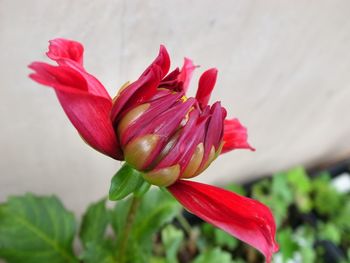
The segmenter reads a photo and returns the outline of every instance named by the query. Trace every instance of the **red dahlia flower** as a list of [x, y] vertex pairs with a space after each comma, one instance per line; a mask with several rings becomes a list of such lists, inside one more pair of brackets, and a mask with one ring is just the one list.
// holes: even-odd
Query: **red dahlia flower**
[[187, 98], [185, 94], [195, 66], [190, 59], [185, 59], [183, 67], [176, 69], [168, 74], [170, 63], [169, 56], [164, 46], [160, 47], [159, 55], [134, 83], [124, 85], [114, 99], [110, 97], [102, 84], [83, 68], [83, 47], [80, 43], [64, 39], [51, 40], [47, 56], [56, 62], [57, 67], [41, 62], [35, 62], [28, 66], [36, 72], [29, 76], [37, 82], [53, 88], [66, 114], [84, 140], [95, 149], [117, 160], [124, 160], [134, 168], [142, 172], [144, 179], [154, 185], [165, 186], [184, 207], [201, 218], [253, 246], [264, 254], [269, 263], [273, 253], [279, 249], [275, 241], [275, 225], [273, 217], [269, 209], [259, 202], [216, 187], [186, 180], [199, 174], [220, 154], [239, 148], [253, 149], [247, 142], [247, 131], [237, 119], [226, 120], [226, 111], [218, 101], [210, 106], [208, 102], [216, 81], [217, 69], [209, 69], [200, 77], [196, 98]]

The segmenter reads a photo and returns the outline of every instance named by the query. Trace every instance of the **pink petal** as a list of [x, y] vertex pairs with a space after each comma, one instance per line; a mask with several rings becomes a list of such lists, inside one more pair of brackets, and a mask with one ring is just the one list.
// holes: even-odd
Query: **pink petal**
[[149, 67], [147, 72], [144, 72], [138, 80], [132, 83], [123, 90], [114, 100], [112, 109], [111, 118], [115, 125], [121, 117], [122, 113], [127, 111], [132, 108], [136, 105], [148, 100], [153, 97], [156, 93], [158, 85], [160, 81], [161, 75], [161, 70], [159, 66], [155, 65]]
[[183, 83], [183, 90], [185, 93], [188, 89], [189, 83], [192, 77], [194, 71], [196, 67], [191, 59], [185, 58], [184, 61], [182, 68], [178, 77], [178, 81]]
[[162, 78], [168, 73], [170, 66], [170, 59], [167, 50], [162, 44], [160, 47], [159, 53], [155, 60], [147, 68], [142, 74], [137, 81], [133, 82], [128, 86], [115, 98], [112, 110], [111, 118], [112, 118], [114, 124], [116, 124], [120, 118], [121, 113], [128, 109], [133, 107], [137, 104], [141, 103], [149, 99], [156, 94], [157, 88]]
[[159, 85], [159, 88], [166, 89], [177, 92], [182, 92], [183, 90], [183, 82], [179, 82], [178, 78], [180, 74], [180, 72], [179, 68], [177, 68], [171, 72], [164, 78], [162, 80]]
[[164, 158], [157, 165], [154, 169], [159, 169], [172, 166], [176, 164], [180, 164], [181, 171], [180, 174], [184, 171], [190, 160], [197, 146], [200, 142], [204, 135], [204, 127], [206, 119], [199, 118], [199, 114], [197, 110], [192, 110], [189, 115], [189, 118], [186, 124], [183, 128], [177, 140]]
[[212, 68], [204, 72], [201, 76], [199, 80], [199, 82], [198, 89], [196, 94], [196, 98], [203, 109], [208, 103], [211, 95], [211, 93], [215, 85], [217, 77], [217, 72], [218, 72], [216, 68]]
[[83, 55], [84, 49], [82, 45], [78, 42], [61, 38], [55, 38], [57, 39], [50, 40], [49, 51], [46, 53], [49, 58], [56, 61], [62, 59], [69, 59], [74, 61], [81, 65], [83, 64]]
[[206, 112], [209, 110], [207, 110], [209, 106], [204, 109], [206, 110], [202, 113], [210, 116], [207, 127], [206, 134], [204, 142], [204, 154], [203, 159], [201, 164], [201, 168], [203, 168], [207, 163], [208, 159], [209, 159], [212, 148], [214, 145], [215, 151], [217, 151], [220, 145], [223, 135], [223, 123], [224, 119], [226, 116], [226, 110], [221, 106], [220, 102], [215, 102], [211, 107], [209, 112]]
[[170, 58], [168, 53], [164, 45], [161, 45], [160, 48], [158, 55], [154, 61], [151, 64], [145, 71], [142, 75], [147, 74], [148, 71], [151, 66], [157, 65], [161, 70], [161, 79], [165, 77], [167, 74], [169, 70], [170, 66]]
[[143, 114], [130, 124], [122, 134], [119, 134], [119, 139], [120, 143], [124, 146], [138, 134], [142, 133], [146, 125], [152, 124], [155, 120], [159, 119], [160, 114], [168, 110], [184, 95], [180, 93], [170, 93], [148, 103], [150, 104], [147, 110]]
[[[67, 65], [52, 66], [46, 63], [34, 62], [28, 67], [36, 71], [29, 76], [35, 81], [46, 86], [53, 87], [62, 106], [68, 117], [85, 141], [95, 149], [111, 157], [119, 160], [123, 159], [110, 118], [110, 114], [112, 106], [112, 102], [109, 97], [101, 96], [93, 93], [89, 90], [104, 89], [102, 85], [98, 88], [98, 81], [91, 81], [92, 76], [88, 77], [84, 74]], [[93, 89], [90, 85], [94, 85]]]
[[155, 118], [147, 125], [140, 130], [135, 136], [136, 137], [148, 134], [157, 134], [160, 138], [160, 140], [155, 147], [145, 163], [144, 168], [151, 164], [158, 156], [161, 151], [165, 145], [178, 129], [182, 121], [193, 105], [195, 101], [193, 98], [189, 98], [186, 102], [179, 102], [166, 111], [161, 114]]
[[189, 211], [207, 222], [212, 224], [254, 247], [264, 254], [267, 262], [270, 262], [273, 254], [278, 251], [278, 245], [275, 240], [275, 236], [276, 228], [273, 216], [268, 207], [255, 200], [241, 196], [229, 191], [205, 184], [184, 180], [180, 180], [167, 188], [181, 204]]
[[255, 149], [249, 145], [249, 144], [247, 140], [248, 139], [247, 130], [239, 121], [237, 118], [229, 120], [227, 118], [224, 122], [224, 134], [223, 138], [224, 142], [223, 148], [221, 153], [225, 153], [232, 150], [237, 149], [249, 149], [253, 151], [255, 151]]

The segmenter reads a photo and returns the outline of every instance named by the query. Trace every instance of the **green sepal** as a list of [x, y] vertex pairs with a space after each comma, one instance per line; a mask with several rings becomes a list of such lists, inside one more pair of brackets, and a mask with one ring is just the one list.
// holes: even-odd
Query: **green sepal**
[[139, 198], [143, 196], [143, 195], [147, 193], [151, 186], [151, 184], [146, 181], [144, 181], [140, 187], [134, 192], [134, 195]]
[[116, 201], [116, 200], [120, 200], [124, 198], [130, 194], [136, 191], [143, 185], [144, 181], [143, 176], [142, 178], [142, 173], [135, 169], [130, 166], [129, 164], [125, 163], [122, 167], [113, 177], [111, 181], [111, 184], [109, 192], [109, 200]]

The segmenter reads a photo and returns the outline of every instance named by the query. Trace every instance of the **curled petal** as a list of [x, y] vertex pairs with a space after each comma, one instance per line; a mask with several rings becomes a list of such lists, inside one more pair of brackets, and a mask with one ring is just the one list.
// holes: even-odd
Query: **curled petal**
[[177, 200], [188, 210], [202, 219], [225, 231], [259, 250], [265, 257], [267, 262], [270, 262], [273, 254], [278, 251], [278, 245], [275, 240], [275, 236], [276, 228], [274, 220], [269, 208], [259, 202], [249, 198], [241, 196], [229, 191], [212, 186], [200, 183], [183, 180], [180, 180], [167, 188]]
[[194, 103], [194, 99], [191, 98], [184, 102], [179, 102], [166, 111], [161, 114], [136, 134], [135, 137], [138, 137], [147, 134], [153, 134], [159, 137], [159, 141], [156, 146], [148, 157], [145, 163], [143, 168], [146, 168], [148, 166], [156, 159], [167, 142], [174, 134], [190, 109]]
[[212, 68], [204, 72], [201, 76], [199, 80], [199, 82], [198, 89], [196, 94], [196, 98], [203, 109], [208, 103], [211, 95], [211, 93], [215, 85], [217, 77], [217, 72], [218, 72], [216, 68]]
[[161, 79], [161, 70], [159, 66], [155, 65], [148, 68], [147, 72], [144, 72], [138, 80], [132, 83], [125, 88], [118, 94], [114, 100], [111, 114], [111, 118], [115, 126], [121, 117], [122, 113], [128, 111], [128, 109], [132, 108], [137, 104], [139, 104], [153, 97], [156, 93], [158, 85]]
[[151, 64], [142, 74], [137, 81], [134, 82], [129, 85], [118, 94], [114, 100], [111, 116], [114, 125], [117, 125], [117, 123], [120, 118], [122, 113], [135, 106], [135, 104], [139, 104], [150, 99], [156, 94], [156, 90], [162, 78], [168, 73], [170, 66], [170, 60], [169, 55], [165, 47], [162, 44], [160, 47], [159, 53], [155, 60]]
[[226, 117], [226, 110], [221, 106], [220, 102], [215, 102], [208, 113], [208, 108], [207, 106], [203, 114], [206, 114], [210, 116], [207, 127], [206, 134], [204, 142], [204, 156], [201, 165], [201, 172], [216, 158], [216, 153], [219, 149], [220, 144], [223, 136], [223, 128], [222, 130], [224, 118]]
[[169, 167], [176, 164], [180, 165], [181, 175], [188, 164], [195, 150], [196, 146], [200, 143], [200, 139], [204, 136], [204, 131], [205, 119], [199, 119], [199, 114], [197, 110], [192, 110], [189, 115], [189, 118], [185, 125], [181, 131], [176, 141], [168, 151], [164, 158], [157, 164], [156, 169], [164, 168], [165, 167]]
[[184, 61], [182, 68], [178, 77], [178, 81], [183, 83], [182, 86], [183, 87], [182, 89], [185, 93], [188, 89], [189, 83], [192, 77], [193, 73], [196, 67], [191, 59], [185, 58]]
[[[119, 140], [122, 146], [126, 145], [131, 139], [135, 137], [135, 135], [140, 133], [146, 126], [158, 119], [162, 113], [166, 111], [178, 101], [184, 94], [178, 93], [169, 93], [160, 98], [154, 100], [150, 102], [145, 104], [141, 104], [141, 106], [137, 107], [126, 114], [120, 123], [118, 128], [119, 134]], [[132, 118], [132, 121], [129, 121], [129, 117], [135, 111], [137, 112], [140, 107], [142, 108], [147, 105], [147, 109], [140, 114], [138, 114], [137, 118]], [[122, 127], [124, 124], [126, 118], [127, 122], [128, 120], [127, 127]]]
[[84, 49], [82, 45], [78, 42], [61, 38], [55, 38], [57, 39], [50, 40], [49, 51], [46, 53], [49, 58], [56, 61], [63, 59], [69, 59], [76, 62], [81, 65], [83, 64], [83, 53]]
[[147, 74], [148, 70], [152, 67], [156, 65], [156, 66], [160, 67], [161, 71], [161, 79], [165, 77], [169, 70], [170, 66], [170, 58], [168, 53], [164, 45], [161, 45], [160, 48], [158, 55], [154, 61], [151, 64], [145, 71], [142, 75]]
[[253, 151], [255, 151], [255, 149], [251, 146], [249, 144], [247, 140], [248, 139], [247, 130], [239, 121], [237, 118], [229, 120], [228, 119], [224, 121], [224, 134], [223, 138], [224, 142], [222, 153], [225, 153], [232, 150], [237, 149], [249, 149]]
[[[36, 72], [29, 75], [33, 80], [41, 84], [52, 87], [55, 89], [58, 98], [65, 112], [72, 123], [86, 142], [95, 149], [115, 159], [122, 160], [122, 155], [113, 128], [110, 118], [110, 113], [112, 105], [112, 100], [108, 97], [100, 96], [92, 93], [91, 90], [104, 89], [102, 85], [98, 88], [97, 84], [100, 83], [96, 80], [91, 84], [91, 76], [88, 77], [80, 72], [66, 65], [52, 66], [45, 63], [35, 62], [28, 66]], [[95, 85], [92, 89], [91, 85]]]

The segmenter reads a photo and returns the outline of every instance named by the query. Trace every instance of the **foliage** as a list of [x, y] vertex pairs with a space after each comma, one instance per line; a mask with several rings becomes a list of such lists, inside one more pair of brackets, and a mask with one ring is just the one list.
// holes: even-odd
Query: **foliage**
[[[72, 213], [68, 211], [55, 196], [40, 197], [32, 194], [8, 198], [7, 202], [0, 204], [0, 258], [9, 263], [33, 262], [37, 263], [46, 262], [59, 263], [63, 262], [106, 263], [118, 263], [122, 233], [128, 225], [127, 213], [132, 205], [131, 195], [141, 198], [128, 240], [126, 252], [126, 263], [210, 263], [214, 262], [227, 263], [255, 263], [262, 262], [262, 256], [256, 251], [224, 232], [206, 223], [191, 226], [182, 215], [182, 208], [164, 189], [149, 189], [149, 185], [139, 182], [138, 175], [134, 175], [132, 186], [126, 190], [118, 185], [125, 183], [126, 177], [112, 180], [113, 199], [121, 199], [107, 207], [106, 198], [90, 205], [83, 216], [79, 227]], [[299, 167], [287, 171], [278, 173], [271, 178], [260, 180], [249, 189], [230, 184], [226, 189], [258, 199], [269, 206], [275, 215], [278, 228], [277, 235], [280, 250], [275, 257], [275, 262], [287, 263], [292, 262], [332, 262], [347, 263], [350, 258], [350, 193], [339, 193], [333, 186], [330, 174], [323, 173], [311, 179], [303, 168]], [[74, 251], [72, 242], [77, 235], [80, 239], [82, 249]], [[337, 259], [329, 261], [327, 253], [330, 247], [338, 253]]]
[[[32, 194], [17, 197], [10, 197], [6, 203], [0, 205], [0, 257], [10, 263], [32, 262], [39, 263], [43, 262], [62, 263], [73, 262], [100, 263], [108, 263], [117, 262], [118, 256], [118, 233], [124, 229], [126, 222], [125, 218], [130, 204], [130, 199], [122, 200], [117, 203], [114, 209], [107, 209], [105, 199], [90, 205], [83, 217], [79, 233], [80, 239], [84, 249], [78, 256], [73, 253], [73, 239], [77, 233], [76, 222], [72, 213], [66, 210], [58, 199], [54, 197], [39, 197]], [[132, 234], [129, 241], [128, 262], [150, 262], [147, 258], [151, 256], [152, 248], [151, 236], [174, 218], [180, 211], [180, 206], [167, 192], [155, 189], [146, 193], [139, 207]], [[164, 238], [168, 240], [167, 246], [171, 252], [168, 257], [173, 257], [179, 247], [169, 244], [170, 240], [178, 239], [176, 231], [167, 229], [164, 233]], [[116, 232], [108, 233], [107, 229], [110, 224]], [[175, 240], [180, 246], [181, 240]]]

